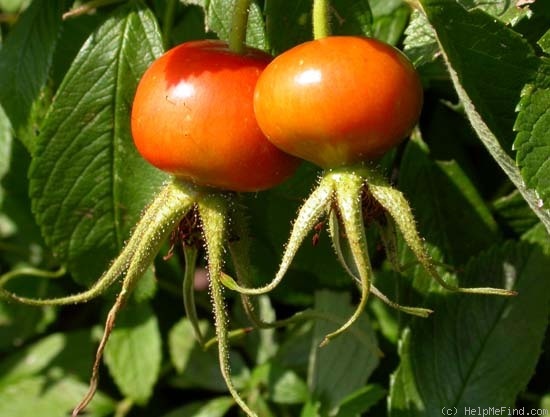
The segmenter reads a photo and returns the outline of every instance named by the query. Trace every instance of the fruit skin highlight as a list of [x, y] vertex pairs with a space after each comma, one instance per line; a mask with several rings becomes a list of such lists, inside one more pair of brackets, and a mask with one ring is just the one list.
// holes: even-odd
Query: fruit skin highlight
[[256, 191], [269, 188], [287, 179], [294, 171], [298, 164], [296, 159], [282, 152], [268, 142], [258, 126], [253, 111], [253, 95], [256, 82], [266, 65], [272, 60], [271, 56], [259, 50], [248, 47], [242, 55], [230, 51], [227, 43], [217, 40], [187, 42], [171, 49], [154, 62], [144, 74], [137, 88], [132, 110], [131, 125], [134, 142], [140, 154], [154, 166], [179, 178], [200, 185], [235, 191]]
[[257, 83], [254, 96], [254, 109], [259, 126], [273, 144], [284, 151], [325, 168], [339, 167], [378, 158], [406, 138], [418, 120], [423, 102], [422, 86], [417, 72], [404, 54], [390, 45], [372, 38], [349, 36], [331, 36], [303, 43], [279, 55], [265, 69]]

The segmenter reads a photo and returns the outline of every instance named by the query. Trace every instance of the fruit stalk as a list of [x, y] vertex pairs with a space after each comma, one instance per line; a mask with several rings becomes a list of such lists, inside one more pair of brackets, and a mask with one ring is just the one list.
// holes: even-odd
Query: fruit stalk
[[313, 5], [313, 33], [314, 39], [318, 39], [326, 37], [331, 35], [330, 23], [329, 14], [330, 7], [329, 0], [314, 0]]
[[229, 36], [229, 49], [234, 52], [240, 54], [244, 53], [245, 49], [246, 34], [250, 4], [250, 0], [236, 0], [231, 24], [231, 28]]

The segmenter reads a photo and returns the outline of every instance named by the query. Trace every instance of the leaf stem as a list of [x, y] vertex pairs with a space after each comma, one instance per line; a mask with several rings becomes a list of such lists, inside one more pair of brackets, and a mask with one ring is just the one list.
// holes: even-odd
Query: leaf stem
[[232, 380], [229, 359], [230, 355], [227, 318], [223, 294], [223, 287], [220, 281], [222, 273], [223, 246], [226, 235], [228, 208], [228, 203], [222, 194], [211, 193], [207, 195], [199, 202], [198, 207], [203, 229], [207, 252], [210, 281], [210, 286], [218, 345], [218, 356], [222, 375], [228, 389], [235, 401], [249, 417], [259, 417], [248, 406], [238, 392]]
[[[338, 259], [346, 271], [356, 282], [360, 288], [361, 281], [353, 267], [349, 264], [341, 243], [342, 239], [339, 230], [338, 217], [334, 211], [330, 215], [329, 223], [330, 227], [330, 233], [334, 249]], [[388, 306], [402, 312], [413, 315], [425, 318], [429, 316], [433, 311], [428, 309], [408, 306], [404, 306], [390, 299], [373, 285], [372, 281], [370, 284], [370, 292]], [[349, 245], [347, 245], [347, 249], [349, 250]]]
[[363, 179], [355, 174], [347, 175], [335, 174], [339, 177], [334, 180], [338, 208], [351, 251], [352, 258], [356, 267], [360, 280], [360, 290], [361, 292], [360, 301], [351, 317], [340, 327], [326, 336], [320, 346], [325, 346], [329, 341], [342, 333], [352, 326], [359, 318], [365, 308], [369, 293], [372, 276], [372, 270], [369, 257], [366, 236], [363, 223], [361, 201], [360, 197], [363, 184]]
[[245, 47], [246, 35], [249, 11], [251, 0], [235, 0], [235, 4], [232, 17], [231, 28], [229, 35], [229, 49], [235, 53], [242, 54], [245, 52]]
[[54, 279], [59, 278], [65, 275], [66, 271], [65, 267], [61, 267], [55, 271], [50, 271], [29, 267], [22, 267], [10, 271], [0, 276], [0, 288], [4, 287], [8, 282], [15, 278], [23, 276], [32, 276], [41, 278]]
[[332, 200], [333, 192], [332, 178], [324, 178], [319, 185], [310, 195], [299, 211], [281, 261], [279, 269], [271, 282], [259, 288], [248, 288], [240, 285], [227, 275], [223, 274], [221, 278], [224, 285], [229, 288], [242, 294], [253, 295], [259, 295], [267, 293], [274, 289], [282, 280], [290, 266], [292, 261], [305, 237], [309, 234], [322, 215], [328, 211]]
[[444, 288], [450, 291], [466, 293], [507, 296], [512, 296], [517, 295], [516, 291], [497, 288], [479, 287], [481, 288], [464, 288], [449, 284], [443, 279], [437, 270], [431, 258], [417, 229], [415, 220], [408, 202], [402, 193], [389, 185], [382, 175], [374, 169], [365, 167], [361, 170], [361, 174], [366, 179], [366, 183], [371, 194], [377, 200], [393, 219], [398, 227], [405, 241], [425, 270], [429, 273], [432, 278]]
[[329, 0], [313, 0], [313, 35], [314, 39], [318, 39], [330, 36], [331, 32], [330, 25], [329, 13], [330, 7]]
[[[88, 391], [82, 400], [73, 411], [72, 417], [76, 417], [90, 402], [95, 394], [99, 379], [99, 370], [105, 347], [112, 332], [118, 313], [125, 303], [147, 268], [151, 265], [163, 242], [183, 216], [192, 206], [194, 199], [189, 197], [187, 190], [188, 186], [176, 180], [168, 185], [163, 191], [168, 191], [168, 196], [161, 192], [163, 210], [157, 211], [148, 210], [140, 221], [139, 226], [143, 224], [147, 226], [143, 231], [138, 227], [132, 236], [127, 246], [136, 240], [134, 252], [128, 260], [129, 264], [125, 266], [126, 273], [121, 290], [107, 316], [105, 327], [101, 340], [97, 349]], [[182, 191], [179, 186], [183, 187]]]
[[202, 346], [204, 346], [205, 341], [199, 326], [199, 319], [197, 313], [194, 294], [194, 283], [196, 268], [196, 262], [198, 254], [197, 246], [185, 244], [183, 246], [183, 251], [185, 259], [185, 266], [183, 286], [183, 296], [185, 312], [192, 326], [198, 343]]
[[64, 305], [85, 302], [101, 294], [115, 282], [134, 262], [138, 262], [143, 268], [143, 272], [150, 265], [160, 246], [171, 231], [196, 200], [198, 195], [204, 191], [198, 187], [177, 180], [173, 180], [164, 187], [145, 211], [132, 234], [128, 242], [106, 272], [102, 276], [90, 289], [77, 294], [51, 299], [37, 299], [19, 296], [0, 287], [0, 299], [7, 299], [34, 306], [57, 305]]
[[125, 0], [92, 0], [82, 5], [70, 10], [62, 15], [62, 19], [64, 20], [82, 15], [93, 11], [98, 8], [103, 7], [124, 1]]

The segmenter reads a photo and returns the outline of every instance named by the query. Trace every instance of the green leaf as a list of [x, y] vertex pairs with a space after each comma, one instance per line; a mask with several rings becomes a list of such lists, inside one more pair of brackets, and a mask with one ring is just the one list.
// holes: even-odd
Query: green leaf
[[438, 248], [442, 256], [442, 261], [455, 265], [463, 264], [472, 256], [496, 243], [500, 238], [497, 225], [485, 203], [468, 177], [455, 161], [433, 161], [425, 144], [418, 139], [409, 142], [404, 153], [400, 170], [399, 187], [406, 195], [414, 211], [421, 236], [425, 238], [430, 246]]
[[531, 13], [528, 5], [521, 7], [515, 4], [519, 2], [511, 2], [508, 0], [459, 0], [459, 3], [468, 10], [473, 10], [478, 9], [483, 11], [488, 14], [497, 18], [506, 24], [510, 24], [514, 25], [522, 19], [528, 17]]
[[66, 337], [62, 334], [53, 334], [41, 340], [3, 363], [0, 367], [1, 372], [0, 383], [0, 387], [7, 387], [17, 381], [38, 374], [46, 368], [66, 347]]
[[539, 207], [550, 207], [550, 59], [543, 58], [535, 81], [526, 87], [519, 104], [519, 113], [516, 121], [515, 128], [518, 133], [513, 147], [517, 150], [517, 162], [527, 186], [535, 190], [539, 198]]
[[[37, 415], [44, 417], [56, 417], [69, 415], [73, 409], [80, 401], [88, 390], [88, 383], [81, 382], [70, 376], [59, 378], [51, 375], [49, 376], [36, 376], [22, 380], [8, 387], [0, 388], [0, 416], [5, 417], [17, 417]], [[101, 392], [97, 392], [86, 410], [86, 416], [93, 417], [110, 417], [115, 410], [115, 402]]]
[[316, 401], [310, 401], [305, 405], [301, 411], [300, 417], [319, 417], [319, 410], [321, 407], [320, 403]]
[[[172, 385], [182, 388], [196, 387], [217, 392], [227, 392], [227, 387], [222, 377], [215, 347], [205, 351], [197, 344], [190, 321], [185, 318], [178, 322], [171, 330], [169, 336], [169, 346], [170, 356], [178, 375], [171, 380]], [[246, 385], [251, 376], [241, 356], [235, 352], [231, 352], [231, 370], [235, 385], [239, 389]], [[200, 325], [204, 335], [212, 335], [211, 331], [207, 333], [208, 327], [207, 322], [200, 321]]]
[[[253, 359], [255, 363], [261, 364], [266, 362], [272, 358], [277, 352], [278, 348], [278, 343], [276, 339], [276, 329], [262, 329], [262, 331], [255, 331], [246, 334], [246, 342], [243, 347], [244, 350], [249, 357]], [[272, 322], [276, 320], [276, 313], [271, 303], [270, 297], [266, 295], [261, 295], [253, 299], [254, 309], [258, 317], [265, 322]], [[232, 318], [232, 327], [237, 328], [245, 328], [250, 326], [250, 320], [248, 316], [245, 312], [242, 303], [238, 303], [233, 307]], [[255, 267], [250, 266], [251, 269]]]
[[[189, 319], [186, 318], [181, 320], [175, 325], [172, 328], [169, 334], [168, 345], [172, 363], [178, 373], [184, 372], [191, 359], [192, 352], [198, 347], [193, 328]], [[208, 328], [208, 324], [206, 321], [202, 321], [198, 324], [202, 334], [205, 334]]]
[[10, 13], [14, 13], [23, 9], [27, 7], [30, 1], [31, 0], [0, 0], [0, 9], [4, 10], [6, 12]]
[[[191, 0], [183, 0], [184, 3], [196, 5], [203, 7], [205, 16], [205, 26], [207, 31], [213, 31], [222, 40], [228, 41], [230, 32], [234, 6], [236, 0], [205, 0], [201, 1]], [[251, 46], [260, 49], [265, 50], [269, 49], [266, 38], [264, 21], [261, 9], [255, 2], [252, 2], [249, 10], [249, 14], [246, 38], [246, 43]]]
[[319, 345], [326, 335], [340, 326], [353, 313], [353, 308], [350, 303], [349, 294], [324, 291], [318, 291], [315, 295], [315, 310], [326, 313], [337, 319], [338, 323], [334, 323], [320, 320], [315, 322], [310, 355], [310, 366], [308, 372], [308, 384], [315, 397], [320, 399], [323, 409], [328, 410], [336, 409], [344, 398], [364, 385], [379, 362], [379, 354], [378, 347], [374, 332], [365, 315], [345, 333], [332, 341], [326, 346], [319, 349]]
[[[290, 2], [286, 0], [265, 0], [266, 26], [267, 34], [273, 54], [278, 54], [298, 44], [312, 39], [313, 34], [312, 23], [312, 0], [297, 0]], [[368, 0], [332, 0], [331, 5], [330, 17], [331, 29], [334, 35], [372, 35], [372, 16]]]
[[518, 169], [510, 156], [513, 142], [513, 126], [516, 115], [515, 110], [521, 90], [533, 77], [537, 68], [537, 60], [529, 43], [513, 30], [478, 9], [470, 13], [452, 0], [419, 0], [422, 8], [434, 30], [457, 93], [463, 104], [467, 115], [474, 129], [490, 153], [550, 232], [550, 211], [541, 207], [535, 191], [526, 187]]
[[404, 51], [417, 68], [435, 61], [440, 57], [440, 52], [435, 33], [433, 29], [429, 24], [425, 15], [416, 9], [412, 14], [410, 23], [405, 31], [406, 37], [404, 41]]
[[258, 366], [254, 369], [251, 378], [250, 384], [264, 391], [267, 386], [267, 392], [270, 401], [280, 404], [294, 404], [305, 403], [309, 398], [309, 391], [306, 382], [302, 380], [296, 372], [282, 367], [275, 361], [271, 361]]
[[386, 392], [383, 388], [378, 385], [368, 385], [361, 388], [347, 397], [343, 400], [338, 413], [338, 417], [355, 417], [368, 411], [373, 406], [379, 402], [385, 396]]
[[550, 281], [546, 279], [550, 264], [550, 258], [542, 254], [539, 248], [533, 245], [511, 242], [480, 255], [467, 266], [459, 281], [462, 286], [482, 285], [496, 287], [515, 288], [520, 295], [513, 297], [432, 293], [426, 302], [436, 313], [428, 319], [415, 320], [403, 336], [400, 347], [401, 364], [392, 379], [390, 397], [390, 416], [424, 417], [441, 416], [441, 407], [456, 407], [459, 415], [463, 415], [465, 407], [513, 406], [516, 397], [525, 387], [533, 373], [541, 351], [541, 346], [548, 323], [550, 300]]
[[[1, 105], [0, 107], [0, 180], [2, 180], [10, 168], [11, 152], [13, 136], [10, 122]], [[0, 208], [4, 197], [4, 190], [2, 185], [0, 182]], [[0, 237], [3, 236], [1, 229], [0, 230]]]
[[540, 246], [544, 253], [550, 256], [550, 239], [548, 238], [548, 234], [542, 223], [539, 223], [526, 232], [522, 237], [523, 241], [532, 243]]
[[372, 11], [373, 21], [373, 36], [395, 46], [401, 39], [402, 35], [409, 20], [410, 10], [408, 6], [401, 0], [370, 0], [370, 6]]
[[[17, 351], [3, 360], [0, 364], [0, 414], [4, 417], [17, 417], [37, 414], [47, 417], [55, 417], [68, 414], [80, 401], [88, 389], [88, 383], [93, 357], [93, 349], [94, 345], [90, 331], [81, 331], [68, 333], [54, 333], [23, 349]], [[94, 417], [110, 415], [114, 409], [114, 402], [99, 391], [87, 410]]]
[[47, 242], [61, 262], [65, 263], [77, 280], [87, 284], [96, 279], [124, 242], [144, 207], [166, 176], [149, 165], [138, 155], [132, 141], [130, 131], [130, 109], [137, 82], [147, 67], [162, 51], [162, 43], [155, 17], [139, 2], [129, 2], [103, 23], [88, 39], [78, 54], [62, 83], [44, 123], [30, 171], [30, 188], [34, 212]]
[[118, 387], [123, 394], [140, 404], [144, 404], [151, 396], [159, 375], [162, 358], [161, 337], [157, 319], [147, 302], [134, 305], [125, 307], [119, 314], [116, 325], [105, 349], [105, 362]]
[[516, 234], [521, 235], [538, 223], [538, 219], [530, 209], [517, 190], [515, 190], [508, 195], [501, 197], [493, 202], [493, 208], [495, 212], [495, 216]]
[[206, 402], [195, 402], [174, 410], [162, 416], [163, 417], [221, 417], [225, 415], [230, 408], [234, 405], [234, 401], [232, 397], [219, 397]]
[[550, 29], [539, 39], [538, 43], [545, 53], [550, 54]]
[[[46, 82], [56, 44], [61, 28], [61, 17], [64, 7], [65, 0], [35, 0], [24, 13], [0, 50], [0, 101], [16, 132], [25, 126], [30, 115], [32, 103], [38, 98], [41, 89]], [[27, 147], [32, 150], [34, 145], [28, 142]]]

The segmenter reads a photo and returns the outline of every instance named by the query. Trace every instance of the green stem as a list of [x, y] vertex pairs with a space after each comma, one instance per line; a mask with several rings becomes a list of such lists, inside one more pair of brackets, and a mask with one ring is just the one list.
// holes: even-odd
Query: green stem
[[[264, 322], [261, 318], [254, 314], [253, 317], [249, 317], [256, 328], [265, 330], [286, 327], [290, 325], [302, 323], [309, 320], [321, 320], [341, 326], [344, 322], [342, 318], [329, 313], [312, 309], [308, 309], [295, 313], [287, 318], [270, 322]], [[353, 327], [349, 329], [349, 333], [353, 335], [360, 341], [371, 348], [378, 356], [383, 357], [383, 352], [377, 346], [373, 344], [368, 335], [357, 328]], [[251, 331], [251, 328], [242, 328], [228, 333], [233, 338], [241, 337]], [[217, 338], [211, 338], [205, 345], [206, 349], [217, 343]]]
[[25, 304], [36, 306], [55, 305], [64, 305], [85, 302], [101, 294], [114, 283], [123, 273], [129, 269], [129, 265], [138, 262], [142, 267], [143, 272], [151, 264], [162, 243], [183, 216], [191, 207], [199, 194], [203, 192], [200, 188], [173, 179], [164, 187], [144, 213], [128, 242], [106, 272], [102, 276], [90, 289], [80, 293], [64, 297], [49, 299], [36, 299], [23, 297], [0, 288], [0, 299], [5, 298]]
[[232, 380], [229, 362], [230, 353], [226, 310], [223, 295], [223, 287], [220, 281], [222, 273], [222, 258], [224, 242], [226, 237], [226, 220], [228, 211], [227, 207], [228, 203], [222, 194], [216, 194], [212, 193], [204, 197], [199, 203], [198, 207], [203, 229], [207, 252], [211, 294], [213, 306], [216, 334], [218, 341], [218, 355], [221, 372], [230, 393], [236, 402], [249, 417], [259, 417], [248, 406], [239, 394]]
[[116, 409], [114, 417], [126, 417], [130, 412], [135, 404], [133, 399], [129, 398], [124, 398], [123, 400], [118, 403]]
[[354, 174], [333, 174], [338, 208], [342, 223], [347, 237], [353, 260], [360, 278], [360, 287], [361, 295], [359, 303], [351, 317], [341, 327], [327, 335], [320, 345], [323, 346], [352, 326], [359, 318], [365, 308], [370, 288], [370, 280], [372, 276], [372, 270], [368, 253], [368, 248], [362, 216], [361, 200], [360, 197], [363, 184], [363, 178]]
[[313, 33], [314, 39], [318, 39], [326, 37], [331, 35], [330, 22], [329, 15], [330, 7], [329, 0], [313, 0]]
[[197, 313], [194, 295], [194, 283], [196, 268], [196, 262], [198, 253], [198, 249], [193, 245], [184, 244], [183, 251], [185, 259], [185, 266], [183, 288], [184, 307], [187, 318], [189, 319], [193, 329], [198, 343], [202, 346], [204, 346], [205, 341], [199, 326], [199, 319]]
[[366, 183], [371, 194], [378, 201], [394, 220], [402, 234], [405, 241], [420, 263], [433, 279], [437, 282], [444, 288], [450, 291], [479, 294], [509, 296], [517, 295], [516, 291], [503, 289], [486, 287], [464, 288], [449, 284], [443, 279], [437, 270], [416, 227], [416, 223], [409, 204], [403, 194], [389, 185], [382, 175], [372, 168], [366, 167], [358, 168], [361, 175], [366, 179]]
[[313, 191], [300, 209], [297, 217], [294, 223], [289, 240], [286, 246], [279, 269], [271, 282], [259, 288], [248, 288], [240, 285], [227, 275], [222, 276], [222, 283], [227, 287], [242, 294], [253, 295], [258, 295], [267, 293], [271, 291], [281, 282], [298, 250], [306, 236], [310, 233], [323, 214], [327, 212], [330, 207], [333, 195], [333, 185], [330, 178], [323, 178], [318, 187]]
[[[334, 249], [338, 259], [346, 271], [356, 282], [360, 288], [361, 280], [357, 276], [357, 271], [349, 264], [347, 255], [349, 252], [349, 244], [346, 248], [347, 251], [345, 255], [341, 240], [342, 241], [339, 228], [338, 217], [335, 212], [332, 212], [329, 220], [330, 229], [330, 233]], [[401, 305], [389, 298], [374, 286], [371, 281], [370, 288], [371, 293], [383, 302], [390, 307], [402, 312], [424, 318], [428, 317], [433, 311], [428, 309]]]
[[251, 0], [235, 0], [235, 4], [232, 18], [230, 34], [229, 35], [229, 49], [234, 52], [240, 54], [244, 54], [246, 46], [245, 44], [249, 10]]
[[89, 13], [96, 10], [98, 8], [103, 7], [124, 1], [125, 0], [92, 0], [63, 14], [62, 18], [65, 20], [66, 19]]
[[48, 271], [30, 267], [22, 267], [8, 272], [0, 276], [0, 288], [4, 287], [8, 282], [15, 278], [23, 276], [32, 276], [41, 278], [54, 279], [62, 277], [66, 274], [66, 269], [62, 267], [55, 271]]
[[[243, 328], [239, 328], [234, 330], [228, 331], [227, 336], [228, 340], [234, 340], [242, 338], [255, 329], [252, 327], [245, 327]], [[218, 343], [218, 339], [217, 336], [215, 336], [208, 340], [204, 345], [204, 350], [207, 350]]]
[[102, 338], [97, 349], [88, 391], [82, 400], [73, 411], [72, 417], [76, 417], [88, 405], [95, 395], [99, 379], [99, 371], [104, 350], [113, 329], [118, 314], [142, 276], [152, 263], [165, 239], [183, 216], [192, 206], [194, 199], [189, 197], [187, 186], [178, 182], [172, 182], [173, 187], [168, 188], [169, 193], [163, 201], [166, 213], [157, 212], [151, 213], [149, 209], [142, 219], [149, 226], [140, 233], [136, 230], [129, 243], [137, 237], [139, 241], [127, 267], [126, 274], [122, 284], [122, 288], [108, 314]]
[[175, 13], [177, 2], [177, 0], [167, 0], [166, 2], [164, 15], [163, 17], [163, 21], [162, 36], [164, 44], [166, 50], [170, 45], [170, 37], [174, 21]]

